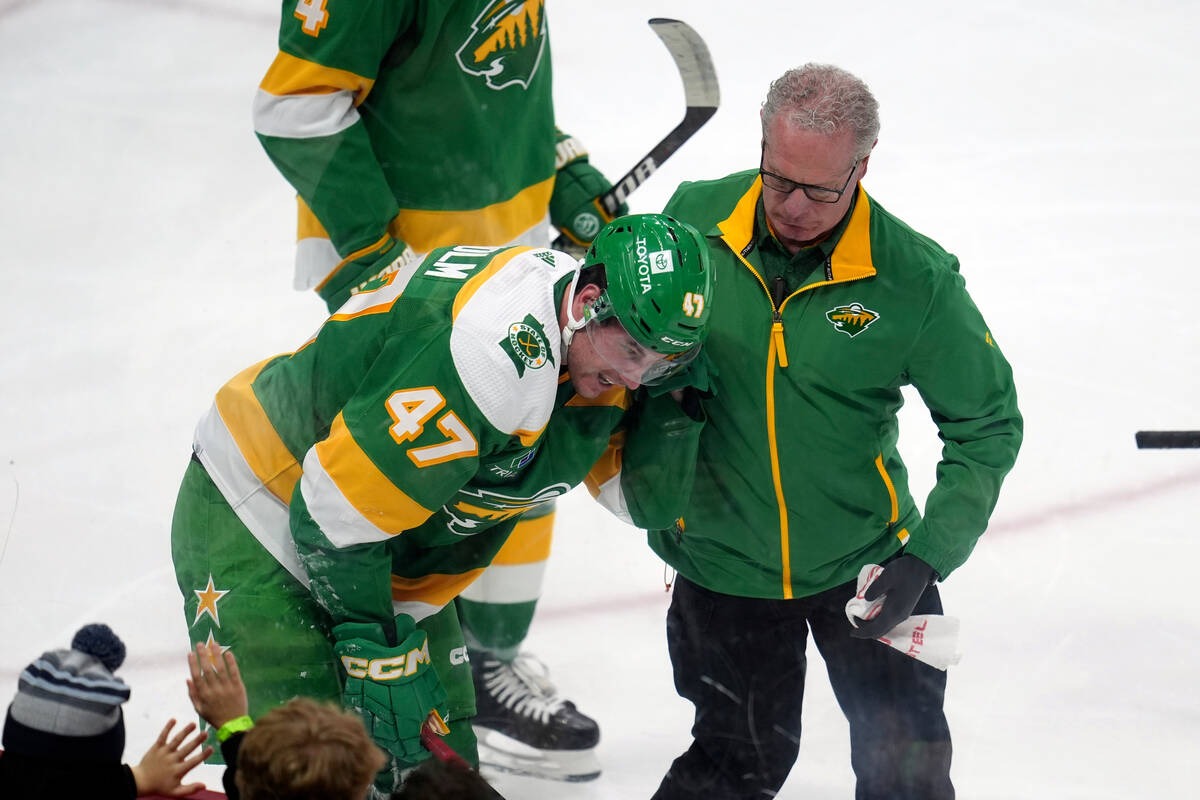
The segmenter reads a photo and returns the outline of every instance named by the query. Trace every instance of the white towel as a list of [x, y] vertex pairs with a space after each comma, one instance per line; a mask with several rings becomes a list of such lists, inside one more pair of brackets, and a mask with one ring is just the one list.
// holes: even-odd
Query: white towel
[[[951, 665], [958, 663], [961, 657], [956, 646], [960, 623], [957, 618], [940, 615], [915, 615], [909, 617], [887, 632], [879, 641], [931, 666], [944, 671]], [[868, 564], [863, 567], [858, 576], [856, 596], [846, 603], [846, 614], [852, 625], [857, 626], [855, 618], [869, 620], [877, 616], [886, 598], [886, 594], [869, 602], [864, 597], [866, 589], [882, 574], [884, 568], [878, 565]]]

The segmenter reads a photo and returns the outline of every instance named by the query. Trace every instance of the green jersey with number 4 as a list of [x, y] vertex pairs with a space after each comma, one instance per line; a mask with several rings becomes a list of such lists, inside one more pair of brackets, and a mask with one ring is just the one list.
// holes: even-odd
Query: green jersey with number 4
[[253, 106], [254, 126], [264, 149], [301, 198], [296, 289], [318, 287], [330, 280], [340, 261], [390, 235], [422, 253], [461, 242], [492, 245], [548, 243], [547, 212], [555, 180], [557, 137], [553, 112], [549, 34], [542, 0], [283, 0], [278, 54], [262, 81]]

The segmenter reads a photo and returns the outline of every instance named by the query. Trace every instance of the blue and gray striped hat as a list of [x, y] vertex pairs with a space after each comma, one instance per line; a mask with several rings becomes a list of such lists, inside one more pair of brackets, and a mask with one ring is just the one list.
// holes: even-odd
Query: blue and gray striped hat
[[120, 762], [124, 747], [124, 728], [121, 705], [129, 699], [130, 690], [124, 681], [112, 674], [124, 661], [125, 645], [105, 624], [91, 624], [77, 631], [69, 650], [49, 650], [29, 665], [20, 675], [17, 694], [9, 708], [3, 735], [3, 746], [6, 751], [44, 757], [66, 757], [74, 759]]

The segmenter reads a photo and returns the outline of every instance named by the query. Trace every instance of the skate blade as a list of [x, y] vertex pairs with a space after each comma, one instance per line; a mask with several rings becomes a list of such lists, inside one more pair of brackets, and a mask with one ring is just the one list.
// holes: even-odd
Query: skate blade
[[494, 730], [475, 726], [474, 731], [477, 737], [480, 768], [541, 779], [569, 782], [584, 782], [594, 780], [600, 776], [601, 770], [594, 748], [583, 750], [545, 750], [531, 747]]

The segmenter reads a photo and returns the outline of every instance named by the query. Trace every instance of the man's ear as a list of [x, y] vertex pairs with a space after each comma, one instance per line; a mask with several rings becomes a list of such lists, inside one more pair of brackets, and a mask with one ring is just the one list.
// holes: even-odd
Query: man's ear
[[585, 307], [591, 306], [602, 293], [603, 290], [596, 284], [589, 283], [578, 290], [572, 301], [572, 314], [575, 319], [582, 319]]
[[870, 152], [859, 161], [863, 169], [859, 179], [861, 180], [863, 176], [865, 176], [871, 155], [876, 144], [879, 141], [876, 139], [872, 144]]

